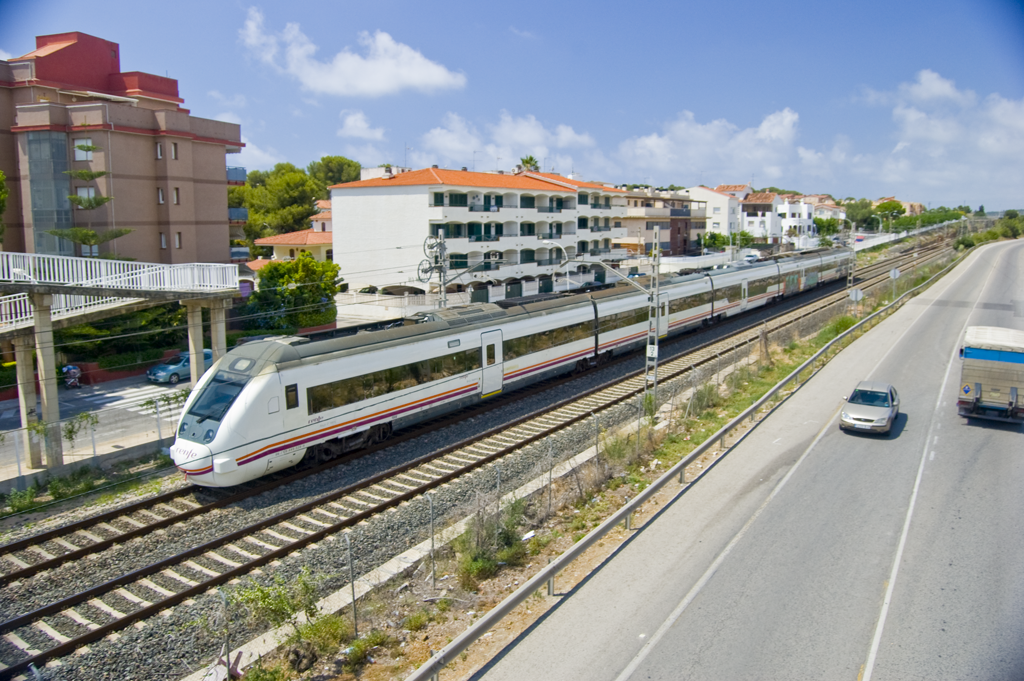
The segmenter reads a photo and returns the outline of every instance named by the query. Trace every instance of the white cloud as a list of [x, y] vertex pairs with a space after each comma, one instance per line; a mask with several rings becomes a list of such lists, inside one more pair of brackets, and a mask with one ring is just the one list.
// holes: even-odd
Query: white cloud
[[207, 93], [210, 97], [216, 100], [223, 106], [230, 108], [245, 108], [247, 101], [245, 96], [241, 94], [237, 94], [231, 97], [228, 97], [216, 90], [212, 90]]
[[359, 162], [365, 167], [375, 167], [382, 163], [387, 162], [385, 153], [371, 143], [367, 143], [362, 145], [346, 145], [343, 149], [343, 155]]
[[753, 175], [762, 184], [782, 176], [784, 167], [798, 155], [792, 145], [796, 137], [799, 115], [787, 108], [766, 116], [757, 127], [742, 129], [724, 118], [700, 124], [692, 112], [684, 110], [675, 120], [665, 124], [663, 132], [627, 139], [620, 144], [617, 155], [627, 170], [645, 177], [650, 172], [673, 177], [678, 181], [693, 181], [698, 177], [724, 182], [740, 181]]
[[13, 58], [15, 56], [1, 49], [0, 50], [0, 60], [7, 61]]
[[343, 120], [343, 125], [337, 132], [338, 136], [343, 137], [352, 137], [362, 139], [379, 141], [384, 140], [384, 128], [371, 128], [367, 118], [363, 112], [358, 110], [342, 110], [339, 115]]
[[905, 99], [916, 102], [929, 102], [950, 101], [965, 106], [973, 104], [976, 98], [974, 93], [968, 90], [964, 91], [957, 90], [953, 81], [943, 78], [938, 74], [928, 69], [924, 69], [917, 74], [917, 81], [913, 83], [904, 83], [899, 86], [899, 93]]
[[284, 156], [280, 154], [272, 147], [265, 149], [259, 147], [243, 134], [240, 138], [245, 145], [237, 156], [229, 156], [229, 165], [236, 165], [244, 167], [248, 170], [258, 169], [263, 170], [269, 170], [275, 165], [286, 160]]
[[541, 163], [543, 171], [554, 169], [568, 173], [574, 166], [573, 156], [558, 150], [574, 148], [590, 149], [597, 144], [589, 134], [576, 132], [572, 127], [560, 123], [552, 131], [533, 115], [516, 117], [503, 110], [497, 122], [487, 126], [488, 133], [484, 135], [471, 123], [454, 113], [447, 113], [442, 126], [434, 128], [423, 136], [419, 149], [412, 156], [414, 163], [425, 165], [449, 163], [457, 167], [476, 165], [477, 169], [492, 168], [508, 169], [519, 163], [520, 158], [531, 154]]
[[252, 6], [239, 34], [241, 40], [255, 57], [298, 80], [305, 89], [317, 93], [345, 96], [377, 97], [411, 89], [427, 93], [447, 89], [462, 89], [466, 83], [465, 75], [451, 71], [442, 65], [430, 60], [414, 48], [396, 41], [388, 34], [381, 31], [359, 33], [359, 42], [365, 50], [365, 56], [352, 52], [346, 47], [327, 62], [314, 59], [318, 48], [301, 31], [298, 24], [288, 23], [280, 34], [268, 33], [264, 28], [264, 17], [261, 11]]
[[509, 29], [513, 34], [524, 39], [533, 40], [537, 38], [536, 34], [526, 30], [522, 30], [518, 29], [514, 26], [510, 26]]
[[1024, 100], [1008, 100], [995, 92], [979, 102], [974, 91], [957, 89], [954, 82], [926, 69], [918, 73], [914, 82], [900, 84], [893, 96], [892, 118], [895, 128], [892, 133], [895, 143], [890, 152], [875, 156], [861, 155], [856, 160], [853, 171], [876, 182], [880, 188], [887, 185], [911, 199], [953, 205], [965, 200], [970, 204], [983, 203], [989, 206], [1012, 205], [1020, 202], [1020, 187], [1024, 185], [1024, 165], [1018, 161], [1024, 156]]

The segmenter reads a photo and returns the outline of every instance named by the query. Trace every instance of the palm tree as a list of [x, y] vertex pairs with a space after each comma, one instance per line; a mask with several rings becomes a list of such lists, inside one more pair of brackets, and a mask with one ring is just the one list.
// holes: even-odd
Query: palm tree
[[521, 164], [526, 170], [539, 171], [539, 164], [536, 158], [531, 155], [529, 155], [520, 159]]

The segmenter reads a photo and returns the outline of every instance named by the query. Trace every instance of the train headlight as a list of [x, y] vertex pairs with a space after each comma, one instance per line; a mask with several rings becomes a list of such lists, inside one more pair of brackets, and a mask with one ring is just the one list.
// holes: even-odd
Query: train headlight
[[209, 443], [213, 440], [215, 436], [215, 432], [213, 429], [209, 429], [205, 434], [203, 439], [203, 443]]

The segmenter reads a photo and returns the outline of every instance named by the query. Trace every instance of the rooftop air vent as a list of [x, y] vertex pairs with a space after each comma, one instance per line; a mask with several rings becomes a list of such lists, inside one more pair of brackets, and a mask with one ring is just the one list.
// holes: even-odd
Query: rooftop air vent
[[461, 171], [465, 172], [466, 170], [467, 172], [467, 167], [461, 167]]
[[435, 164], [431, 166], [433, 169], [438, 169], [439, 166], [437, 164]]

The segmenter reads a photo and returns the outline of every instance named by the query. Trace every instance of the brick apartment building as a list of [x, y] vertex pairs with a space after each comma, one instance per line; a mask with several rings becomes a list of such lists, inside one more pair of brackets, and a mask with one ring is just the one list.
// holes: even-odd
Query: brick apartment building
[[[226, 154], [241, 151], [240, 125], [191, 116], [179, 96], [177, 80], [146, 73], [121, 71], [119, 44], [77, 32], [36, 37], [36, 50], [0, 64], [0, 169], [5, 173], [10, 194], [3, 222], [7, 225], [3, 250], [65, 255], [116, 254], [152, 263], [225, 262], [230, 261], [227, 184], [244, 184], [245, 169], [226, 167]], [[46, 230], [86, 226], [100, 233], [113, 228], [130, 228], [133, 232], [99, 247], [97, 253], [81, 253], [75, 245], [46, 234]], [[91, 210], [74, 207], [68, 195], [115, 197], [108, 204]], [[64, 173], [68, 170], [105, 171], [108, 175], [86, 182]], [[99, 147], [93, 151], [79, 150], [80, 144]]]

